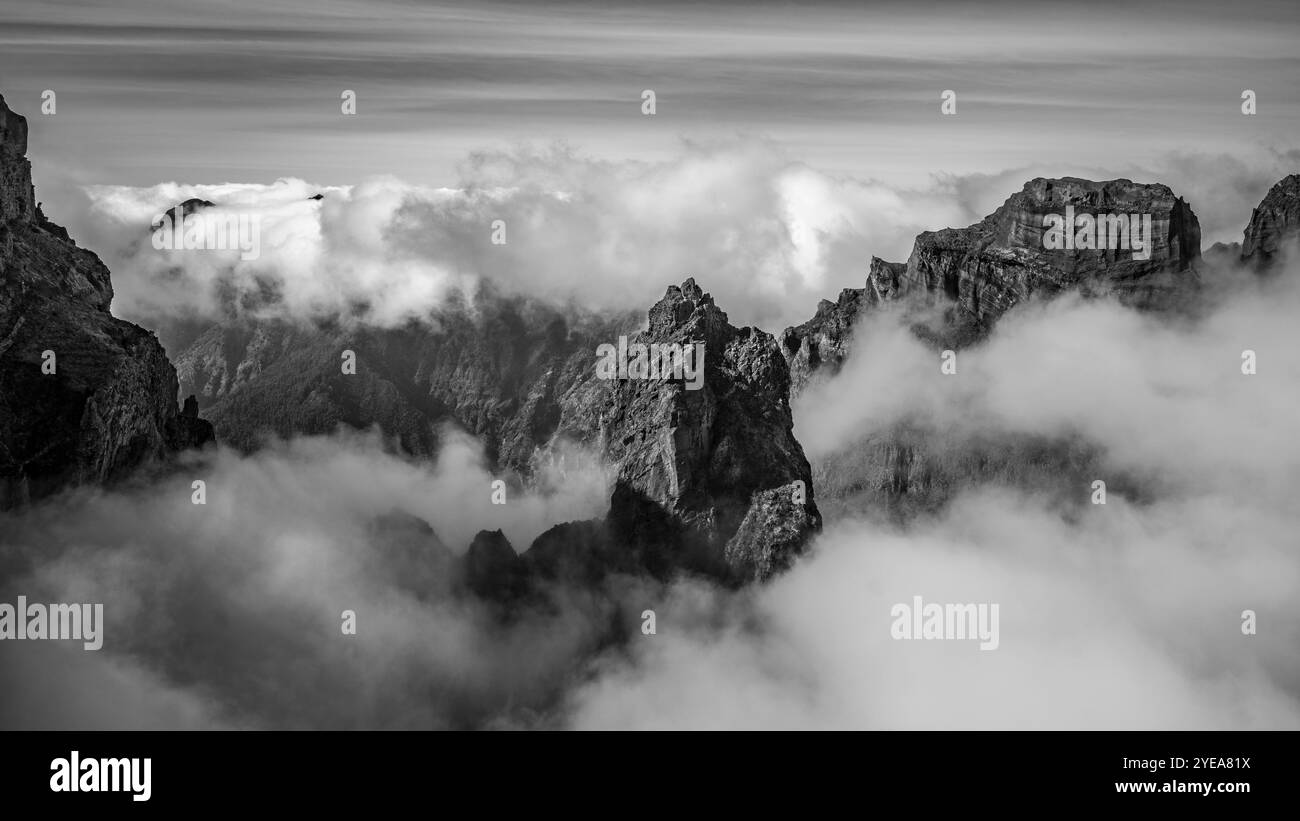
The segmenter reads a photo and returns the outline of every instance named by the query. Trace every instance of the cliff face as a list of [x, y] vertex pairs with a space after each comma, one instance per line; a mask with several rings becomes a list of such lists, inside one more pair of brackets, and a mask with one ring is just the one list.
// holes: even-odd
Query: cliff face
[[1300, 232], [1300, 174], [1292, 174], [1277, 183], [1253, 211], [1245, 231], [1241, 251], [1242, 260], [1260, 270], [1265, 270], [1274, 266], [1288, 245], [1294, 247]]
[[0, 224], [28, 222], [33, 218], [35, 211], [34, 193], [30, 171], [30, 163], [26, 157], [28, 130], [25, 118], [10, 110], [0, 95]]
[[[917, 238], [904, 275], [903, 292], [919, 290], [955, 301], [959, 321], [987, 330], [1005, 311], [1034, 294], [1051, 295], [1070, 287], [1091, 295], [1114, 295], [1124, 304], [1151, 309], [1171, 307], [1179, 290], [1192, 286], [1197, 277], [1190, 267], [1200, 256], [1200, 228], [1189, 206], [1165, 185], [1143, 185], [1124, 179], [1098, 183], [1075, 178], [1031, 180], [984, 221], [966, 228], [921, 233]], [[1072, 212], [1077, 216], [1134, 215], [1151, 218], [1150, 247], [1135, 255], [1130, 248], [1046, 248], [1044, 218], [1048, 215], [1062, 215]]]
[[650, 566], [685, 566], [740, 580], [767, 577], [788, 565], [822, 524], [814, 499], [810, 466], [795, 436], [789, 401], [789, 369], [773, 336], [754, 328], [735, 328], [709, 295], [690, 278], [680, 286], [669, 286], [663, 299], [650, 309], [646, 329], [628, 339], [628, 344], [673, 344], [703, 346], [703, 377], [698, 389], [689, 389], [685, 380], [621, 379], [602, 380], [593, 375], [565, 397], [559, 435], [598, 443], [605, 461], [618, 473], [609, 518], [622, 540], [644, 550], [643, 561]]
[[844, 289], [836, 302], [821, 300], [813, 318], [798, 326], [787, 328], [781, 335], [781, 348], [790, 369], [791, 396], [798, 395], [815, 373], [824, 377], [836, 374], [849, 352], [853, 326], [864, 311], [895, 301], [903, 294], [904, 276], [908, 266], [904, 263], [891, 263], [872, 256], [865, 286], [860, 289]]
[[[928, 343], [956, 348], [980, 339], [1005, 312], [1032, 295], [1048, 297], [1067, 290], [1086, 295], [1112, 295], [1127, 305], [1154, 311], [1183, 308], [1193, 302], [1200, 284], [1198, 270], [1223, 271], [1243, 262], [1262, 272], [1272, 270], [1300, 234], [1300, 175], [1291, 175], [1278, 182], [1253, 211], [1242, 244], [1215, 244], [1201, 261], [1199, 223], [1190, 208], [1163, 185], [1138, 185], [1125, 180], [1097, 183], [1073, 179], [1031, 181], [989, 217], [971, 227], [920, 234], [906, 265], [873, 259], [864, 288], [846, 291], [837, 303], [823, 302], [813, 320], [785, 331], [781, 341], [797, 390], [813, 378], [835, 374], [850, 351], [855, 322], [870, 321], [871, 309], [892, 302], [907, 318], [919, 312], [919, 303], [941, 315], [938, 325], [912, 324], [917, 335]], [[977, 441], [956, 440], [917, 424], [873, 432], [816, 462], [814, 469], [823, 506], [830, 511], [873, 509], [904, 517], [936, 509], [962, 488], [975, 483], [1000, 482], [1050, 493], [1065, 487], [1072, 496], [1098, 471], [1099, 455], [1086, 442], [1003, 436]], [[1060, 213], [1069, 205], [1078, 213], [1151, 213], [1153, 239], [1150, 260], [1135, 260], [1128, 251], [1045, 250], [1042, 239], [1043, 214]], [[1125, 477], [1112, 475], [1112, 486], [1136, 493]]]
[[35, 205], [27, 151], [27, 125], [0, 97], [0, 508], [9, 508], [82, 482], [109, 483], [148, 463], [212, 439], [212, 430], [191, 405], [185, 413], [178, 410], [176, 375], [156, 337], [140, 327], [112, 317], [109, 310], [113, 292], [108, 270], [94, 254], [75, 246], [63, 229], [47, 221]]
[[[1132, 307], [1160, 311], [1183, 307], [1199, 287], [1200, 231], [1197, 219], [1187, 204], [1162, 185], [1042, 178], [1032, 180], [984, 220], [966, 228], [920, 233], [906, 264], [872, 259], [864, 289], [846, 291], [836, 303], [823, 302], [813, 320], [785, 331], [781, 341], [797, 391], [813, 379], [836, 374], [852, 347], [852, 331], [857, 321], [870, 321], [871, 310], [892, 302], [910, 320], [917, 336], [937, 348], [958, 348], [981, 340], [1007, 311], [1029, 298], [1047, 298], [1067, 290], [1089, 296], [1111, 296]], [[814, 471], [827, 510], [868, 508], [902, 518], [936, 509], [967, 485], [979, 482], [1003, 482], [1050, 492], [1053, 487], [1072, 487], [1094, 472], [1098, 456], [1083, 442], [1004, 437], [961, 442], [922, 425], [904, 425], [874, 432], [817, 461]], [[1044, 241], [1044, 216], [1074, 214], [1151, 216], [1150, 252], [1116, 248], [1094, 249], [1049, 248]]]
[[[632, 315], [607, 320], [565, 312], [518, 298], [499, 295], [486, 282], [470, 301], [450, 304], [430, 321], [396, 329], [328, 326], [308, 327], [288, 322], [235, 320], [213, 325], [176, 358], [182, 394], [195, 393], [223, 442], [251, 452], [265, 435], [328, 434], [341, 425], [362, 429], [376, 425], [404, 451], [417, 456], [431, 456], [437, 449], [437, 427], [449, 421], [479, 438], [493, 467], [527, 474], [559, 423], [561, 396], [592, 374], [598, 343], [636, 326]], [[356, 356], [356, 373], [342, 373], [342, 353], [351, 350]]]
[[[425, 457], [436, 450], [435, 426], [426, 412], [430, 409], [414, 391], [399, 389], [407, 383], [389, 373], [401, 364], [387, 362], [357, 334], [336, 329], [303, 327], [283, 322], [234, 322], [210, 328], [176, 358], [181, 394], [196, 394], [220, 441], [250, 453], [268, 436], [328, 435], [341, 424], [362, 429], [376, 423], [403, 451]], [[355, 375], [345, 375], [342, 370], [342, 352], [351, 350], [358, 356]]]
[[867, 289], [843, 289], [837, 301], [821, 300], [813, 318], [798, 326], [786, 329], [781, 336], [781, 349], [786, 358], [790, 374], [792, 395], [799, 393], [814, 373], [820, 372], [827, 376], [836, 374], [847, 354], [853, 324], [867, 303]]
[[[872, 257], [864, 288], [845, 290], [837, 303], [823, 302], [812, 320], [782, 333], [782, 349], [789, 363], [796, 394], [815, 373], [835, 374], [849, 349], [852, 326], [864, 311], [892, 302], [923, 302], [944, 312], [939, 327], [918, 328], [919, 335], [941, 347], [959, 348], [983, 337], [1006, 311], [1032, 297], [1049, 297], [1068, 289], [1089, 296], [1113, 296], [1125, 304], [1144, 309], [1163, 310], [1180, 307], [1199, 284], [1195, 263], [1201, 258], [1199, 221], [1188, 205], [1165, 185], [1144, 185], [1125, 180], [1094, 182], [1075, 178], [1037, 179], [1031, 180], [985, 220], [965, 228], [925, 232], [917, 236], [907, 263], [891, 263]], [[1151, 234], [1149, 258], [1135, 259], [1132, 249], [1052, 249], [1044, 246], [1045, 215], [1150, 215]]]

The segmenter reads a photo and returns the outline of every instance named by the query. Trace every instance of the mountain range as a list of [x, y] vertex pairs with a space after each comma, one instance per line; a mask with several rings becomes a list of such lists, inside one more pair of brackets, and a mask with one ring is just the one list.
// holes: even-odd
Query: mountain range
[[[885, 312], [904, 317], [915, 337], [938, 352], [977, 346], [1016, 306], [1066, 293], [1109, 299], [1148, 313], [1194, 313], [1208, 278], [1230, 263], [1269, 276], [1300, 231], [1300, 175], [1279, 181], [1250, 216], [1240, 246], [1215, 246], [1202, 258], [1197, 215], [1166, 186], [1121, 180], [1034, 179], [976, 225], [920, 233], [905, 263], [871, 258], [863, 286], [821, 302], [811, 320], [777, 334], [735, 325], [694, 278], [671, 286], [645, 314], [602, 315], [502, 292], [489, 280], [457, 296], [423, 321], [386, 329], [335, 316], [310, 323], [232, 315], [189, 336], [170, 362], [154, 333], [111, 316], [112, 284], [104, 264], [42, 215], [31, 181], [26, 122], [0, 100], [0, 509], [20, 507], [82, 483], [110, 485], [138, 471], [165, 467], [178, 453], [216, 441], [248, 453], [277, 438], [377, 427], [391, 449], [417, 459], [434, 455], [449, 424], [481, 440], [490, 469], [518, 488], [560, 458], [584, 458], [611, 472], [612, 490], [607, 516], [590, 522], [558, 523], [521, 554], [498, 532], [481, 532], [462, 561], [464, 583], [483, 595], [511, 600], [538, 578], [640, 571], [662, 579], [686, 571], [737, 584], [770, 578], [790, 565], [822, 527], [823, 511], [881, 510], [903, 518], [936, 509], [967, 484], [989, 480], [1037, 486], [1088, 476], [1097, 456], [1086, 441], [1033, 438], [959, 440], [920, 421], [872, 432], [811, 463], [795, 435], [794, 401], [811, 386], [836, 374], [855, 350], [855, 330]], [[596, 349], [623, 336], [640, 343], [698, 344], [706, 351], [702, 390], [671, 380], [601, 380], [596, 373]], [[1044, 217], [1065, 212], [1150, 215], [1151, 234], [1144, 258], [1124, 250], [1053, 251], [1043, 247]], [[214, 204], [193, 199], [182, 206], [191, 212]], [[355, 374], [340, 366], [352, 354]]]

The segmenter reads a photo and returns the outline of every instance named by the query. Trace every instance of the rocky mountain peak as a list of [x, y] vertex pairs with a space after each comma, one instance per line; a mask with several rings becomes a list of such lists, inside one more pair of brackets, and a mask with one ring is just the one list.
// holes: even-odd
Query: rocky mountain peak
[[[1151, 215], [1155, 231], [1149, 260], [1142, 260], [1152, 265], [1167, 266], [1176, 271], [1186, 270], [1200, 255], [1200, 236], [1199, 223], [1188, 205], [1166, 185], [1137, 183], [1124, 179], [1097, 182], [1073, 177], [1055, 178], [1036, 178], [1029, 181], [985, 221], [996, 228], [994, 242], [1010, 248], [1023, 248], [1039, 254], [1044, 251], [1043, 216], [1050, 213], [1062, 214], [1067, 207], [1080, 215]], [[1075, 267], [1092, 268], [1091, 259], [1081, 250], [1056, 262], [1065, 271]], [[1122, 262], [1127, 255], [1117, 250], [1097, 248], [1093, 254], [1109, 263]]]
[[182, 220], [192, 214], [207, 208], [215, 207], [215, 203], [201, 198], [192, 197], [167, 210], [154, 221], [151, 227], [157, 229], [173, 220], [176, 208], [180, 208], [180, 215]]
[[702, 344], [702, 377], [692, 386], [682, 379], [602, 379], [595, 374], [566, 396], [558, 437], [599, 443], [602, 458], [617, 475], [608, 519], [618, 540], [640, 552], [641, 563], [658, 573], [683, 568], [735, 579], [766, 578], [790, 563], [822, 521], [813, 499], [810, 466], [794, 434], [789, 401], [789, 370], [773, 336], [755, 328], [735, 328], [709, 295], [691, 278], [672, 288], [649, 311], [646, 329], [627, 338], [627, 345]]
[[25, 118], [10, 109], [5, 102], [3, 95], [0, 95], [0, 146], [12, 151], [21, 156], [25, 156], [27, 148], [27, 123]]
[[[1181, 293], [1196, 286], [1197, 278], [1191, 266], [1200, 256], [1200, 226], [1192, 210], [1165, 185], [1135, 183], [1126, 179], [1097, 182], [1073, 178], [1035, 178], [981, 222], [966, 228], [920, 233], [907, 264], [902, 292], [917, 290], [955, 302], [955, 336], [982, 334], [1009, 308], [1036, 294], [1049, 296], [1070, 287], [1089, 295], [1113, 295], [1125, 304], [1152, 310], [1175, 306]], [[1052, 218], [1060, 219], [1067, 245], [1053, 247], [1049, 233]], [[1096, 232], [1086, 245], [1075, 237], [1091, 233]]]
[[1277, 182], [1253, 211], [1244, 233], [1241, 255], [1242, 260], [1261, 269], [1270, 267], [1288, 242], [1293, 242], [1300, 233], [1300, 174], [1292, 174]]
[[[1070, 288], [1088, 296], [1114, 296], [1125, 304], [1145, 309], [1164, 310], [1180, 307], [1200, 284], [1195, 264], [1201, 258], [1199, 222], [1189, 206], [1167, 186], [1120, 179], [1099, 182], [1069, 177], [1031, 179], [984, 220], [964, 228], [947, 228], [918, 234], [906, 264], [872, 258], [863, 289], [846, 289], [835, 303], [823, 301], [810, 321], [785, 330], [781, 342], [796, 393], [817, 370], [834, 374], [847, 354], [852, 327], [863, 311], [896, 301], [919, 298], [943, 309], [942, 328], [915, 326], [923, 339], [955, 348], [981, 338], [1006, 311], [1031, 297], [1049, 297]], [[1098, 236], [1106, 241], [1114, 230], [1127, 246], [1107, 247], [1108, 242], [1074, 247], [1078, 231], [1090, 223], [1082, 215], [1090, 216]], [[1070, 228], [1070, 248], [1052, 247], [1046, 236], [1053, 219], [1077, 221]]]
[[[1108, 295], [1141, 309], [1194, 308], [1201, 269], [1209, 275], [1236, 265], [1239, 257], [1267, 268], [1300, 231], [1300, 175], [1290, 175], [1276, 184], [1252, 214], [1244, 246], [1218, 243], [1201, 256], [1199, 223], [1191, 208], [1165, 185], [1136, 183], [1125, 179], [1096, 182], [1074, 178], [1031, 180], [984, 220], [961, 230], [951, 228], [919, 234], [907, 264], [872, 259], [864, 290], [847, 290], [837, 303], [822, 302], [811, 320], [783, 332], [782, 345], [796, 390], [817, 375], [834, 375], [850, 352], [856, 322], [871, 321], [871, 310], [892, 301], [919, 339], [949, 347], [980, 339], [1001, 316], [1025, 300], [1070, 291], [1087, 295]], [[903, 424], [867, 435], [858, 445], [824, 458], [815, 466], [822, 503], [838, 511], [849, 498], [901, 517], [936, 508], [962, 487], [992, 479], [1042, 488], [1062, 475], [1088, 476], [1098, 455], [1075, 441], [1047, 441], [1031, 437], [957, 443], [925, 425]], [[1044, 215], [1067, 213], [1151, 217], [1151, 254], [1145, 260], [1111, 249], [1048, 249], [1044, 242]]]
[[727, 314], [717, 307], [711, 295], [704, 291], [691, 277], [678, 286], [669, 286], [663, 298], [648, 311], [648, 333], [663, 341], [688, 337], [706, 341], [720, 331], [730, 327]]
[[821, 299], [813, 318], [800, 325], [786, 329], [781, 336], [781, 348], [789, 366], [792, 395], [801, 391], [814, 372], [827, 368], [827, 376], [835, 373], [847, 354], [853, 325], [863, 308], [869, 304], [878, 304], [882, 298], [873, 278], [876, 272], [876, 263], [883, 262], [872, 257], [872, 273], [868, 275], [867, 286], [861, 289], [843, 289], [835, 302]]

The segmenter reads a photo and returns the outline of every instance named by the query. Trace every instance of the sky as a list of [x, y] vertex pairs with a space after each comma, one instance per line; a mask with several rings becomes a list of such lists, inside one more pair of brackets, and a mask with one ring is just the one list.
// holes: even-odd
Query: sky
[[[1065, 161], [1104, 166], [1148, 163], [1154, 155], [1174, 151], [1210, 153], [1278, 145], [1296, 131], [1299, 20], [1286, 3], [1049, 3], [695, 4], [464, 4], [338, 0], [178, 3], [144, 0], [0, 3], [0, 92], [31, 121], [40, 185], [66, 179], [103, 184], [266, 182], [291, 175], [323, 184], [354, 184], [371, 175], [392, 174], [417, 184], [447, 185], [471, 151], [559, 139], [603, 159], [664, 159], [682, 141], [756, 135], [773, 140], [824, 172], [922, 186], [935, 174], [993, 173], [1021, 165]], [[1241, 116], [1240, 93], [1249, 87], [1259, 95], [1258, 115]], [[57, 93], [57, 116], [35, 116], [46, 88]], [[357, 115], [342, 115], [340, 95], [347, 88], [358, 93]], [[957, 115], [940, 115], [942, 91], [957, 92]], [[656, 114], [641, 114], [641, 92], [656, 91]]]

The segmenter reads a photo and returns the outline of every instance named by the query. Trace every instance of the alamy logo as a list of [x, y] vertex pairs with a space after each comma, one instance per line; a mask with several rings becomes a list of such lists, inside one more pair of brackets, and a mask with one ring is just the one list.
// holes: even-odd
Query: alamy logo
[[149, 801], [151, 794], [151, 758], [80, 759], [78, 751], [73, 750], [68, 758], [56, 758], [51, 761], [50, 768], [53, 773], [50, 779], [50, 789], [54, 792], [131, 792], [135, 802]]
[[1075, 214], [1074, 206], [1067, 206], [1064, 215], [1052, 213], [1043, 215], [1042, 224], [1047, 230], [1043, 233], [1043, 245], [1048, 250], [1131, 250], [1133, 260], [1149, 260], [1151, 255], [1152, 231], [1152, 214]]
[[99, 650], [103, 643], [103, 605], [99, 603], [93, 604], [28, 604], [25, 596], [17, 596], [17, 606], [7, 603], [0, 603], [0, 639], [17, 639], [82, 640], [84, 650]]
[[619, 336], [617, 347], [608, 343], [599, 345], [596, 350], [597, 357], [596, 374], [599, 379], [606, 380], [615, 379], [684, 380], [686, 390], [698, 390], [703, 386], [704, 374], [704, 343], [633, 343], [629, 344], [627, 336]]
[[999, 645], [999, 604], [953, 604], [923, 603], [922, 596], [914, 596], [911, 606], [905, 603], [894, 604], [889, 614], [894, 619], [890, 629], [891, 637], [896, 640], [910, 639], [941, 639], [948, 640], [979, 639], [981, 650], [996, 650]]
[[171, 212], [158, 215], [153, 220], [152, 245], [157, 250], [239, 250], [241, 260], [251, 260], [260, 257], [260, 219], [257, 215], [220, 211], [195, 211], [187, 214], [181, 205], [177, 205]]

